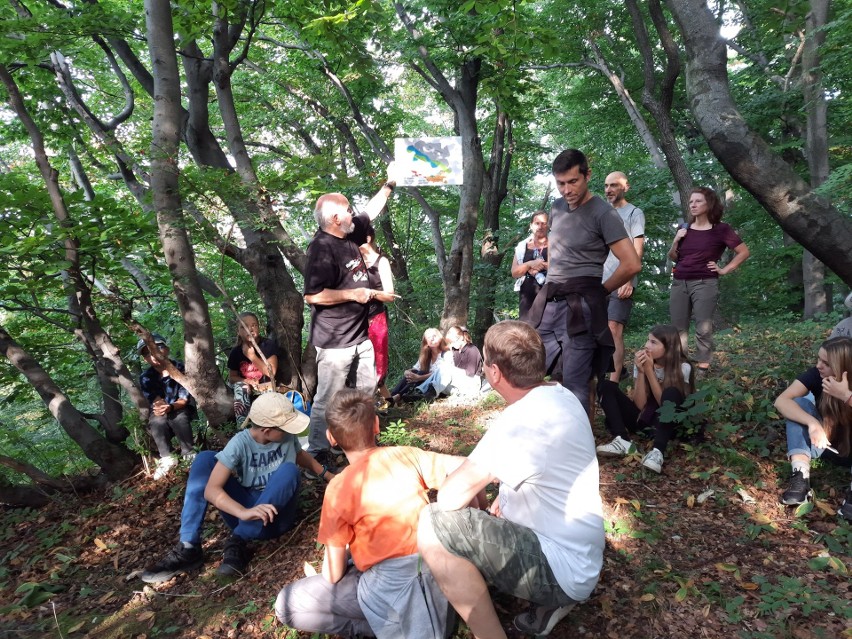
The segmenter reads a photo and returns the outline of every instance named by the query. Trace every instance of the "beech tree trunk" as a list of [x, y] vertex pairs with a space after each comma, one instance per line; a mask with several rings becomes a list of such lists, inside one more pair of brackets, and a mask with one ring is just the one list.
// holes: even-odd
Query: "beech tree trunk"
[[182, 209], [178, 173], [178, 150], [181, 129], [180, 84], [169, 0], [145, 0], [148, 48], [150, 52], [154, 81], [153, 88], [154, 98], [153, 131], [151, 149], [151, 188], [161, 241], [184, 325], [186, 379], [180, 381], [194, 397], [212, 425], [218, 426], [230, 420], [233, 414], [232, 398], [216, 366], [216, 354], [208, 308], [198, 277], [193, 249], [188, 237]]
[[135, 454], [122, 445], [107, 441], [96, 429], [92, 427], [36, 360], [17, 344], [4, 328], [0, 327], [0, 351], [14, 367], [20, 371], [37, 392], [48, 409], [69, 437], [78, 444], [86, 457], [99, 466], [110, 479], [117, 480], [123, 479], [130, 475], [139, 460]]
[[719, 25], [703, 0], [667, 0], [667, 4], [675, 17], [683, 37], [687, 55], [686, 84], [693, 114], [712, 151], [735, 181], [747, 189], [785, 231], [822, 261], [848, 284], [852, 285], [852, 221], [844, 216], [825, 198], [817, 195], [770, 147], [761, 137], [751, 130], [737, 109], [728, 85], [726, 47], [719, 34]]
[[[805, 147], [810, 176], [810, 183], [813, 188], [819, 187], [829, 178], [829, 164], [827, 123], [827, 105], [822, 84], [819, 48], [825, 43], [825, 33], [824, 28], [827, 22], [830, 2], [826, 0], [810, 0], [810, 11], [806, 19], [806, 33], [802, 58], [801, 86], [807, 112], [806, 142]], [[829, 311], [829, 303], [825, 285], [825, 272], [823, 264], [811, 253], [805, 250], [802, 260], [804, 287], [804, 318], [810, 318]]]

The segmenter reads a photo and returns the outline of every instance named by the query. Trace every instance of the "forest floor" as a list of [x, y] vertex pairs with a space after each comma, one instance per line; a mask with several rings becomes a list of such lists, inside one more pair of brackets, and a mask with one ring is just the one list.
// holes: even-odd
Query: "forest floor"
[[[796, 372], [811, 365], [818, 340], [769, 334], [745, 355], [736, 333], [723, 338], [718, 367], [701, 385], [712, 391], [707, 398], [708, 440], [700, 445], [672, 445], [660, 476], [641, 468], [641, 454], [601, 462], [601, 494], [604, 502], [607, 542], [602, 577], [591, 599], [558, 624], [550, 636], [625, 639], [672, 638], [852, 638], [852, 527], [834, 514], [849, 483], [849, 469], [816, 466], [812, 476], [817, 502], [798, 511], [778, 504], [779, 490], [789, 472], [783, 453], [783, 426], [771, 407], [771, 400]], [[318, 569], [322, 552], [315, 542], [323, 486], [312, 480], [302, 482], [302, 522], [279, 541], [258, 544], [249, 575], [229, 582], [215, 576], [226, 536], [225, 526], [209, 511], [204, 548], [208, 560], [200, 573], [179, 576], [152, 589], [134, 575], [175, 544], [186, 471], [182, 469], [157, 483], [142, 473], [102, 493], [61, 499], [38, 511], [8, 509], [0, 512], [0, 637], [172, 638], [189, 639], [229, 637], [292, 639], [308, 637], [278, 624], [271, 611], [279, 587], [303, 575], [306, 562]], [[469, 453], [503, 403], [494, 395], [475, 407], [462, 407], [443, 402], [391, 410], [389, 439], [442, 452]], [[524, 602], [495, 594], [498, 613], [508, 629]], [[593, 427], [598, 443], [608, 440], [599, 414]], [[470, 637], [462, 624], [453, 637]]]

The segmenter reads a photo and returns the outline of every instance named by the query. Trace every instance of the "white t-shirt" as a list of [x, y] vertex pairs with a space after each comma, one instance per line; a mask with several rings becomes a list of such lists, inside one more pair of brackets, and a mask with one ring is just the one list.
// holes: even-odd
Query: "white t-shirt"
[[586, 412], [574, 394], [559, 384], [537, 386], [520, 400], [506, 408], [491, 426], [469, 457], [473, 463], [500, 479], [499, 500], [502, 516], [508, 520], [532, 529], [540, 541], [542, 549], [561, 588], [571, 598], [580, 601], [589, 597], [599, 578], [603, 560], [604, 538], [602, 507], [599, 491], [599, 471], [594, 441]]
[[[682, 362], [682, 373], [684, 382], [688, 382], [691, 370], [691, 365], [687, 362]], [[653, 368], [656, 377], [661, 384], [664, 378], [664, 369], [660, 367], [654, 366]], [[639, 368], [634, 364], [633, 378], [638, 378], [639, 374]]]
[[[623, 221], [626, 230], [631, 240], [645, 235], [645, 217], [642, 210], [629, 203], [623, 206], [615, 209]], [[620, 263], [617, 257], [610, 251], [604, 264], [603, 271], [602, 282], [605, 282], [617, 269]], [[635, 276], [632, 281], [634, 288], [638, 282], [638, 276]]]

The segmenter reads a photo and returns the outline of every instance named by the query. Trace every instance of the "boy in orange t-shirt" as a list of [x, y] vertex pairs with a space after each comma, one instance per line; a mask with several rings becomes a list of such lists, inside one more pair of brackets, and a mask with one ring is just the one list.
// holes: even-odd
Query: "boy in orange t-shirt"
[[460, 465], [463, 458], [429, 452], [410, 447], [377, 447], [379, 424], [372, 396], [344, 388], [334, 396], [326, 412], [329, 441], [343, 448], [350, 464], [330, 481], [325, 493], [317, 540], [326, 546], [321, 574], [302, 579], [283, 588], [275, 603], [276, 616], [286, 625], [303, 631], [342, 635], [374, 635], [380, 638], [418, 638], [441, 639], [447, 636], [450, 606], [417, 553], [417, 530], [420, 513], [429, 502], [428, 491], [439, 487], [448, 474]]

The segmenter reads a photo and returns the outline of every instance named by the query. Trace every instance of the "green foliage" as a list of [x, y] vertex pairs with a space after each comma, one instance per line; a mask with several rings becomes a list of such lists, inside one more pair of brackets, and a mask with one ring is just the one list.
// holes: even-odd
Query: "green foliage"
[[390, 423], [379, 435], [379, 442], [381, 445], [394, 446], [410, 446], [421, 447], [425, 444], [422, 440], [406, 429], [406, 425], [401, 419]]

